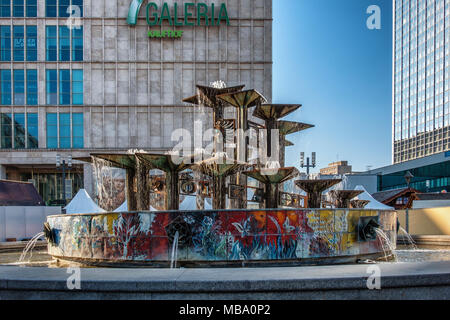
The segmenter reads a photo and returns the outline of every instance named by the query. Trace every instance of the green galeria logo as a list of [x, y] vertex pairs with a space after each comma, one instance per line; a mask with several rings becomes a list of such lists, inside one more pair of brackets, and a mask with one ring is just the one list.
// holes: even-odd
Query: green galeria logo
[[[148, 27], [161, 26], [165, 20], [169, 26], [181, 27], [186, 26], [219, 26], [223, 23], [230, 25], [226, 4], [223, 3], [219, 6], [213, 3], [210, 6], [205, 3], [184, 3], [184, 18], [179, 16], [180, 11], [180, 7], [178, 3], [174, 3], [171, 11], [167, 2], [163, 4], [160, 9], [155, 2], [149, 2], [146, 7], [146, 18]], [[141, 8], [144, 0], [132, 0], [129, 10], [127, 21], [128, 25], [136, 25]], [[150, 38], [180, 38], [183, 34], [183, 30], [161, 30], [160, 28], [157, 30], [147, 32]]]
[[127, 23], [130, 25], [136, 25], [137, 23], [138, 16], [140, 11], [140, 9], [144, 0], [132, 0], [132, 2], [130, 5], [130, 6], [127, 19]]

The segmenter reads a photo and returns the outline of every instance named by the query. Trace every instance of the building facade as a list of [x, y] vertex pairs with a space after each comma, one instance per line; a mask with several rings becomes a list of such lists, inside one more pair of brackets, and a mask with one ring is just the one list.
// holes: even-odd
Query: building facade
[[414, 177], [411, 179], [409, 187], [414, 189], [422, 193], [450, 192], [450, 152], [448, 151], [421, 158], [384, 167], [371, 170], [363, 174], [368, 175], [372, 175], [377, 177], [377, 192], [406, 188], [408, 187], [405, 177], [409, 171]]
[[450, 107], [449, 94], [450, 74], [449, 70], [450, 48], [450, 0], [396, 0], [392, 2], [394, 7], [393, 54], [393, 160], [394, 164], [428, 156], [450, 150]]
[[352, 166], [349, 166], [348, 161], [337, 161], [339, 162], [330, 163], [327, 168], [320, 169], [320, 174], [323, 175], [338, 175], [351, 174], [352, 172]]
[[[226, 6], [229, 23], [197, 25], [196, 3], [193, 7], [186, 7], [184, 1], [154, 1], [160, 9], [166, 2], [173, 19], [175, 9], [180, 20], [193, 21], [187, 25], [180, 26], [166, 19], [162, 24], [150, 27], [146, 18], [147, 1], [143, 1], [136, 25], [127, 24], [131, 0], [0, 0], [0, 93], [1, 97], [0, 142], [0, 178], [34, 182], [46, 202], [61, 199], [61, 172], [56, 169], [56, 156], [77, 158], [98, 152], [125, 152], [131, 149], [154, 151], [168, 150], [176, 144], [171, 138], [172, 132], [180, 128], [192, 130], [195, 117], [195, 109], [182, 103], [182, 99], [195, 94], [195, 84], [209, 85], [213, 81], [222, 80], [229, 86], [244, 84], [261, 92], [270, 102], [272, 91], [272, 0], [203, 0], [209, 10], [215, 4], [217, 14], [223, 2]], [[75, 162], [68, 176], [72, 197], [82, 186], [92, 195], [94, 186], [92, 165]], [[159, 30], [162, 35], [166, 29], [183, 30], [182, 37], [149, 37]]]

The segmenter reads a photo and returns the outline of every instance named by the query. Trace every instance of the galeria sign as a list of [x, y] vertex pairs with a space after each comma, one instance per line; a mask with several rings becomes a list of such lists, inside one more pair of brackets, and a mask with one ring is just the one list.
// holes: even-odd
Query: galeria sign
[[[146, 7], [146, 19], [149, 27], [160, 26], [164, 24], [177, 27], [198, 26], [219, 26], [222, 24], [230, 25], [226, 4], [224, 3], [217, 5], [213, 3], [209, 5], [205, 3], [185, 3], [181, 5], [174, 2], [172, 10], [166, 2], [160, 7], [154, 2], [149, 2]], [[127, 21], [129, 25], [137, 25], [138, 16], [144, 0], [133, 0], [130, 6]], [[152, 38], [180, 38], [183, 34], [183, 30], [159, 30], [149, 31], [148, 36]], [[184, 17], [181, 15], [181, 11], [184, 6]]]

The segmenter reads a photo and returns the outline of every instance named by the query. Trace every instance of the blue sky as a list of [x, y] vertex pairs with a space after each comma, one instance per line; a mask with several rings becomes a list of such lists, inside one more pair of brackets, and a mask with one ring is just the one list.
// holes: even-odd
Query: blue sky
[[[300, 103], [304, 107], [286, 119], [314, 124], [315, 128], [287, 137], [297, 145], [287, 149], [287, 166], [298, 166], [300, 150], [308, 153], [317, 151], [318, 167], [315, 171], [337, 160], [348, 160], [356, 171], [365, 171], [367, 166], [379, 167], [391, 164], [392, 80], [392, 0], [273, 0], [273, 18], [273, 103]], [[370, 5], [377, 5], [381, 8], [382, 30], [370, 30], [365, 26], [369, 15], [365, 12]]]

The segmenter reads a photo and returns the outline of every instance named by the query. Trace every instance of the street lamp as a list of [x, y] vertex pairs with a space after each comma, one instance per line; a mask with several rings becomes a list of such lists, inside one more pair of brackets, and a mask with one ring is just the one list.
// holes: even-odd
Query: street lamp
[[312, 164], [310, 164], [310, 159], [311, 158], [307, 157], [307, 161], [306, 166], [304, 161], [305, 159], [305, 154], [306, 153], [302, 152], [300, 154], [300, 164], [301, 168], [306, 168], [307, 170], [307, 174], [309, 177], [310, 169], [311, 168], [315, 168], [316, 166], [316, 152], [313, 152], [312, 155]]
[[57, 155], [56, 158], [56, 164], [57, 170], [61, 170], [62, 172], [62, 182], [63, 198], [64, 206], [66, 203], [66, 171], [70, 171], [72, 168], [72, 156], [68, 155], [67, 161], [64, 159], [59, 155]]
[[[409, 190], [411, 181], [414, 177], [413, 174], [409, 171], [405, 174], [404, 178], [407, 184], [407, 187]], [[406, 209], [406, 230], [408, 234], [409, 232], [409, 209], [407, 204]]]

